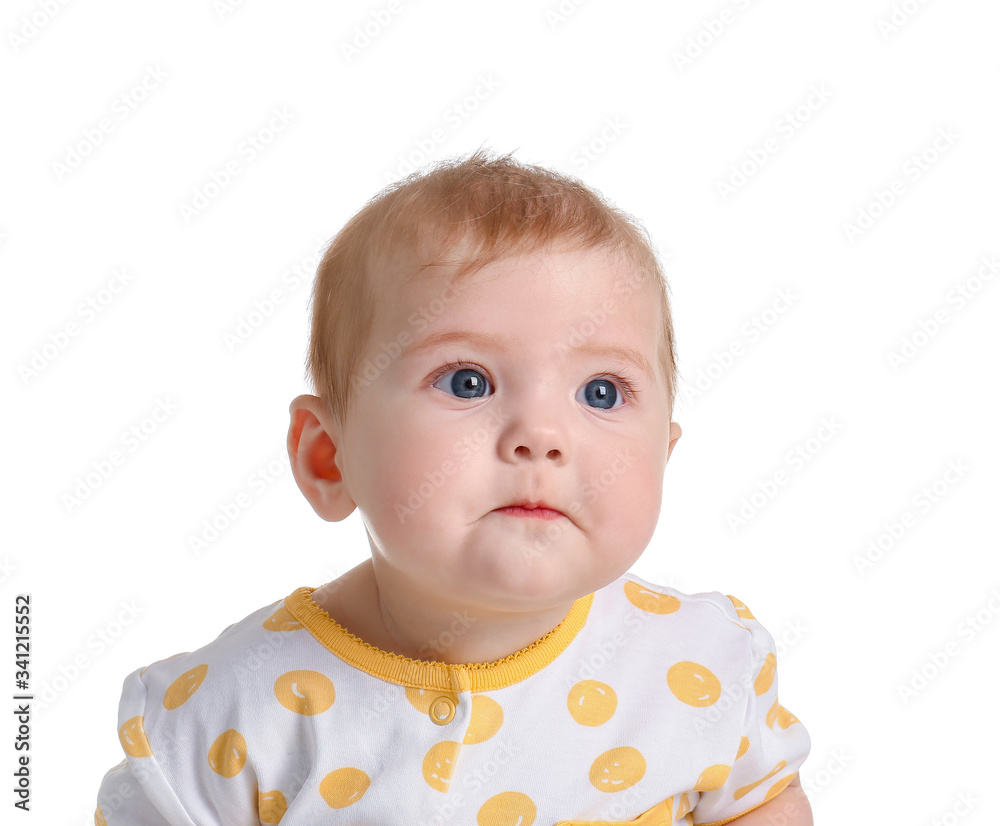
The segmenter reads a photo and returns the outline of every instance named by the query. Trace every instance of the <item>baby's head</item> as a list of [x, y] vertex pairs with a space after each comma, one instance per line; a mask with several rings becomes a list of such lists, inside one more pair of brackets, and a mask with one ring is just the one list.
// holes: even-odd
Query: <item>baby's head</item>
[[674, 341], [665, 278], [644, 229], [577, 180], [482, 151], [392, 184], [355, 215], [328, 246], [314, 283], [309, 370], [316, 394], [292, 401], [289, 452], [296, 481], [320, 517], [335, 522], [360, 509], [377, 570], [429, 597], [438, 591], [465, 594], [471, 602], [501, 610], [562, 604], [606, 585], [627, 570], [647, 546], [659, 515], [664, 467], [681, 429], [671, 420], [675, 391]]

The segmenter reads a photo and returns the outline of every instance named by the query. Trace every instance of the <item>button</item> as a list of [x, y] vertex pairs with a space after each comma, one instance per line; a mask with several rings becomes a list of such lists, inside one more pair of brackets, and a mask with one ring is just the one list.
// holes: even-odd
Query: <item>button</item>
[[454, 719], [455, 713], [455, 703], [450, 697], [444, 696], [439, 696], [430, 705], [429, 715], [432, 721], [439, 725], [446, 725]]

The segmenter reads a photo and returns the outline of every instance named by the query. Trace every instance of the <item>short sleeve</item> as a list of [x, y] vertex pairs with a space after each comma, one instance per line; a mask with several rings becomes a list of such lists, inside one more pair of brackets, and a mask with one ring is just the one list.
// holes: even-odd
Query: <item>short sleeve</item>
[[163, 760], [177, 759], [179, 751], [187, 751], [185, 739], [175, 732], [157, 727], [155, 731], [147, 731], [147, 723], [150, 719], [147, 688], [142, 675], [149, 669], [141, 669], [126, 677], [119, 706], [118, 739], [127, 758], [105, 774], [98, 795], [98, 807], [95, 813], [95, 823], [99, 826], [195, 826], [207, 826], [208, 820], [198, 824], [186, 809], [164, 771]]
[[735, 620], [749, 631], [750, 669], [744, 676], [746, 702], [739, 745], [731, 760], [731, 769], [727, 772], [721, 770], [701, 784], [700, 797], [693, 811], [694, 823], [707, 825], [722, 822], [745, 814], [780, 793], [792, 780], [810, 751], [810, 738], [803, 724], [778, 702], [777, 659], [773, 639], [742, 602], [729, 596], [736, 614]]
[[190, 819], [168, 819], [150, 799], [139, 777], [127, 759], [107, 772], [103, 780], [99, 791], [95, 813], [95, 826], [175, 826], [175, 824], [194, 824]]

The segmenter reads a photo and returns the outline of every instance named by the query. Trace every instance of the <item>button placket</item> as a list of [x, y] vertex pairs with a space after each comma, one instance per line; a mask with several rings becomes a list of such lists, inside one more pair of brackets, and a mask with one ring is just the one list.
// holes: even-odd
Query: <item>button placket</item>
[[430, 702], [429, 713], [429, 718], [436, 724], [441, 726], [446, 725], [454, 719], [456, 711], [456, 704], [449, 696], [441, 695]]

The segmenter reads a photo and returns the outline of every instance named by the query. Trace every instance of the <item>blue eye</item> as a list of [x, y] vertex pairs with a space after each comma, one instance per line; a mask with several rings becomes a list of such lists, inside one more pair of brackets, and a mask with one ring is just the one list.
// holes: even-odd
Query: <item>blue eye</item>
[[598, 378], [590, 381], [581, 389], [585, 403], [593, 403], [600, 409], [612, 409], [616, 407], [615, 403], [621, 396], [613, 381], [606, 378]]
[[[484, 397], [491, 385], [482, 370], [467, 363], [448, 363], [438, 372], [431, 383], [433, 387], [443, 386], [439, 388], [457, 398], [466, 399], [476, 399]], [[581, 389], [576, 399], [596, 409], [611, 410], [625, 406], [625, 398], [634, 399], [636, 392], [626, 379], [615, 376], [591, 379]]]
[[441, 374], [435, 380], [431, 386], [437, 386], [438, 382], [450, 376], [450, 380], [445, 383], [450, 391], [459, 398], [467, 399], [480, 398], [484, 395], [488, 382], [479, 370], [465, 366], [448, 364], [446, 368], [457, 368]]

